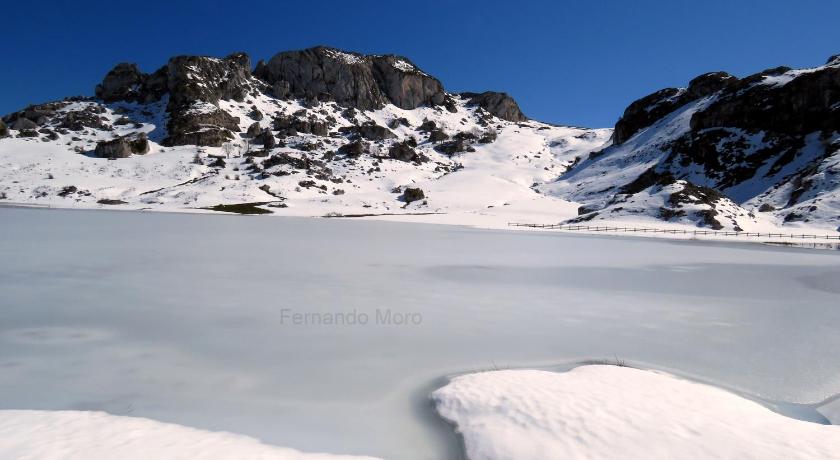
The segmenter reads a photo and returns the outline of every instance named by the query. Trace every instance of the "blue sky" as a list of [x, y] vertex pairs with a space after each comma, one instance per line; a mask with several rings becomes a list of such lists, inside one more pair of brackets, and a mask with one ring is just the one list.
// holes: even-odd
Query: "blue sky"
[[0, 113], [7, 113], [28, 104], [93, 92], [93, 87], [117, 61], [137, 62], [146, 72], [156, 70], [171, 56], [181, 54], [225, 55], [238, 50], [249, 52], [254, 60], [268, 58], [276, 52], [322, 44], [367, 53], [392, 53], [405, 55], [442, 81], [449, 91], [501, 90], [514, 95], [528, 116], [541, 120], [583, 126], [612, 126], [629, 102], [665, 86], [682, 86], [696, 74], [721, 69], [740, 76], [778, 65], [804, 67], [822, 64], [830, 55], [840, 53], [840, 2], [811, 0], [597, 1], [458, 1], [390, 2], [365, 0], [292, 2], [272, 1], [79, 1], [8, 2], [0, 12], [0, 26], [4, 39], [0, 77]]

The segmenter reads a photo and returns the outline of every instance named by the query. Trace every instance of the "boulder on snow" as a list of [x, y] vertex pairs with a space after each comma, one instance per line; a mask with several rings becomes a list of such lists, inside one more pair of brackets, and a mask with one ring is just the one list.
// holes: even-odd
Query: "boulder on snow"
[[110, 140], [100, 141], [95, 148], [95, 153], [97, 157], [114, 159], [119, 158], [126, 158], [134, 154], [142, 155], [148, 153], [150, 148], [148, 139], [145, 133], [139, 133]]
[[39, 127], [39, 125], [30, 119], [21, 117], [16, 120], [12, 125], [11, 128], [15, 130], [22, 131], [37, 130]]
[[253, 122], [249, 127], [246, 132], [246, 137], [253, 138], [254, 138], [259, 135], [262, 131], [262, 129], [259, 122]]
[[424, 191], [420, 188], [414, 188], [409, 187], [403, 191], [402, 200], [408, 203], [425, 199]]

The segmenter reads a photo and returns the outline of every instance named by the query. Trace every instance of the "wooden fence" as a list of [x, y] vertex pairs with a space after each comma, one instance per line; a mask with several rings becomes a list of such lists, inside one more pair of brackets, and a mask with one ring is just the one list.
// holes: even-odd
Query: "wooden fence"
[[840, 234], [834, 235], [801, 234], [785, 233], [765, 233], [734, 231], [698, 230], [676, 229], [662, 229], [639, 227], [623, 227], [555, 224], [537, 224], [509, 222], [507, 226], [572, 231], [595, 232], [652, 233], [701, 236], [723, 236], [746, 237], [772, 238], [785, 239], [813, 239], [840, 240]]

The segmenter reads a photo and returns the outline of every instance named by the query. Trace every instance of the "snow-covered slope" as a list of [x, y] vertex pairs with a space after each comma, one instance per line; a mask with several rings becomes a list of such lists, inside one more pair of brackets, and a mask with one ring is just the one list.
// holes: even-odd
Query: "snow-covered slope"
[[720, 389], [680, 379], [661, 373], [607, 365], [582, 366], [565, 373], [523, 370], [490, 372], [460, 376], [433, 394], [439, 413], [454, 424], [463, 436], [468, 458], [472, 460], [550, 460], [560, 458], [591, 459], [840, 459], [840, 427], [797, 420], [773, 412], [759, 404]]
[[326, 460], [376, 460], [371, 457], [348, 456], [302, 453], [296, 450], [265, 445], [250, 437], [228, 433], [207, 431], [141, 418], [110, 415], [102, 412], [64, 411], [1, 410], [0, 415], [0, 459], [16, 460], [33, 459], [45, 460], [58, 459], [68, 460], [145, 459], [175, 460], [180, 459], [203, 459]]
[[555, 126], [526, 119], [513, 99], [503, 93], [448, 93], [438, 81], [402, 56], [367, 56], [321, 47], [282, 53], [252, 68], [249, 57], [241, 52], [222, 59], [179, 55], [150, 75], [131, 64], [118, 64], [96, 88], [96, 96], [32, 106], [4, 117], [0, 132], [0, 202], [68, 207], [252, 213], [301, 216], [424, 215], [426, 220], [499, 226], [509, 221], [541, 222], [635, 221], [754, 231], [804, 225], [833, 231], [840, 223], [840, 159], [833, 110], [840, 105], [840, 60], [807, 70], [772, 69], [740, 80], [725, 73], [705, 74], [685, 88], [661, 90], [632, 104], [613, 130]]
[[721, 228], [752, 231], [781, 226], [809, 226], [835, 230], [840, 224], [840, 119], [840, 59], [831, 58], [825, 66], [801, 70], [782, 68], [771, 69], [740, 79], [722, 72], [705, 74], [691, 81], [687, 88], [670, 88], [654, 93], [631, 104], [617, 124], [610, 146], [594, 153], [552, 183], [539, 188], [546, 193], [580, 202], [583, 206], [578, 220], [655, 219]]

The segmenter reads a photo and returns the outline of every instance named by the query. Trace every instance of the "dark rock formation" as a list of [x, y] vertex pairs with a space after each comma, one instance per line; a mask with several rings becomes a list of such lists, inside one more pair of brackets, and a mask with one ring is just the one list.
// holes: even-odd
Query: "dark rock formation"
[[458, 153], [467, 152], [471, 152], [475, 150], [472, 145], [476, 140], [476, 138], [472, 133], [462, 132], [456, 134], [452, 140], [438, 145], [434, 148], [439, 152], [450, 156]]
[[120, 63], [108, 72], [101, 83], [95, 87], [95, 95], [107, 103], [118, 101], [132, 101], [141, 100], [140, 91], [148, 77], [148, 75], [141, 72], [136, 64], [132, 63]]
[[386, 128], [371, 122], [357, 126], [353, 129], [359, 136], [365, 139], [373, 141], [379, 141], [396, 138], [396, 136], [393, 132]]
[[253, 138], [259, 135], [262, 131], [259, 122], [255, 122], [251, 124], [247, 130], [245, 135], [250, 138]]
[[273, 149], [276, 145], [276, 139], [272, 133], [270, 129], [266, 129], [261, 132], [261, 134], [254, 139], [255, 142], [263, 145], [265, 149]]
[[0, 121], [0, 138], [9, 136], [9, 132], [8, 128], [1, 118]]
[[55, 118], [59, 128], [63, 128], [72, 131], [81, 131], [87, 128], [106, 130], [110, 131], [112, 128], [107, 122], [106, 118], [101, 115], [105, 112], [101, 106], [95, 105], [86, 105], [83, 109], [66, 112]]
[[130, 63], [120, 63], [107, 73], [103, 80], [95, 89], [95, 96], [107, 103], [122, 101], [147, 103], [160, 99], [167, 91], [167, 80], [166, 67], [161, 68], [153, 74], [146, 74], [140, 71], [136, 64]]
[[35, 130], [40, 126], [31, 120], [30, 119], [21, 117], [16, 120], [12, 125], [11, 128], [18, 131]]
[[491, 114], [497, 117], [508, 121], [517, 122], [526, 121], [527, 117], [522, 113], [518, 105], [514, 99], [506, 93], [496, 92], [485, 92], [481, 93], [461, 93], [461, 96], [467, 99], [469, 105], [474, 105], [482, 108]]
[[357, 140], [341, 146], [338, 150], [338, 153], [345, 156], [353, 158], [359, 157], [368, 150], [367, 146], [362, 140]]
[[167, 126], [168, 130], [168, 136], [162, 143], [167, 146], [188, 145], [213, 146], [217, 147], [233, 138], [232, 132], [239, 132], [239, 119], [207, 102], [198, 102], [194, 105], [180, 108], [170, 114], [170, 119]]
[[422, 105], [434, 106], [443, 104], [445, 96], [442, 84], [436, 79], [422, 72], [406, 58], [392, 55], [385, 56], [374, 56], [370, 59], [373, 65], [374, 75], [380, 88], [388, 100], [398, 107], [409, 110], [416, 108]]
[[171, 59], [167, 65], [167, 86], [170, 96], [169, 107], [178, 107], [200, 101], [216, 104], [220, 100], [233, 100], [242, 102], [249, 91], [253, 90], [250, 79], [250, 57], [244, 53], [236, 53], [222, 59], [196, 56], [179, 56]]
[[642, 129], [646, 128], [683, 105], [695, 100], [712, 95], [726, 88], [730, 88], [736, 85], [738, 79], [725, 72], [712, 72], [697, 77], [690, 82], [687, 89], [667, 88], [654, 93], [631, 103], [615, 126], [613, 141], [616, 145], [622, 144]]
[[392, 144], [388, 154], [389, 158], [401, 161], [422, 163], [429, 160], [425, 156], [415, 151], [416, 143], [410, 140], [405, 141]]
[[109, 158], [113, 159], [120, 158], [126, 158], [134, 154], [142, 155], [149, 152], [149, 145], [147, 137], [143, 132], [139, 134], [121, 137], [115, 139], [99, 142], [96, 147], [95, 152], [96, 156], [103, 158]]
[[160, 99], [165, 93], [170, 95], [170, 107], [176, 108], [197, 101], [216, 103], [221, 99], [242, 101], [248, 92], [254, 90], [250, 75], [250, 59], [246, 53], [236, 53], [222, 59], [200, 56], [178, 56], [171, 59], [167, 64], [152, 74], [142, 73], [135, 64], [125, 63], [118, 64], [109, 72], [95, 90], [96, 96], [106, 102], [126, 101], [147, 103]]
[[420, 188], [412, 188], [410, 187], [405, 189], [402, 196], [402, 200], [408, 203], [425, 199], [425, 195], [424, 191]]
[[780, 75], [780, 71], [787, 68], [771, 69], [745, 78], [721, 92], [717, 100], [704, 110], [694, 115], [691, 121], [691, 126], [694, 131], [715, 127], [737, 127], [753, 132], [765, 130], [776, 133], [801, 134], [824, 130], [834, 130], [840, 128], [840, 113], [835, 109], [840, 100], [840, 67], [827, 67], [819, 71], [804, 73], [797, 76], [784, 84], [767, 84], [763, 82], [766, 78]]
[[444, 99], [443, 87], [438, 80], [424, 73], [408, 60], [397, 56], [366, 56], [325, 47], [317, 47], [303, 50], [278, 53], [264, 65], [255, 70], [255, 76], [269, 84], [274, 97], [289, 97], [313, 100], [331, 100], [343, 105], [365, 110], [376, 109], [390, 102], [404, 109], [413, 109], [421, 105], [440, 105]]

